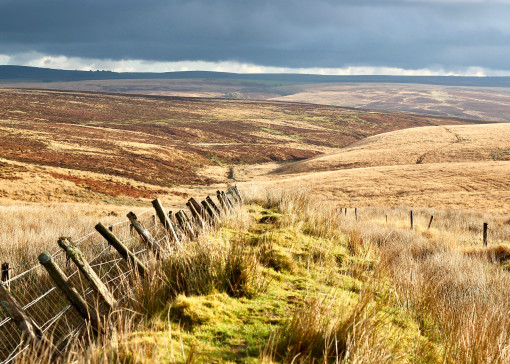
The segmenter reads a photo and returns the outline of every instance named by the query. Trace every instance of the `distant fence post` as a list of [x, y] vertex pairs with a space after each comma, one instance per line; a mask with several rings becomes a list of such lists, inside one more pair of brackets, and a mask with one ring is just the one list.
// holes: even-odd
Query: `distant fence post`
[[47, 252], [44, 252], [37, 258], [47, 271], [49, 275], [56, 285], [64, 294], [69, 301], [82, 317], [86, 320], [90, 322], [92, 328], [97, 335], [101, 330], [99, 318], [94, 310], [89, 310], [88, 306], [86, 302], [71, 283], [64, 273], [53, 261], [51, 257]]
[[413, 210], [411, 210], [410, 213], [410, 229], [413, 230], [414, 228], [414, 221]]
[[435, 216], [431, 215], [428, 225], [427, 229], [430, 229], [431, 225], [433, 221], [434, 217]]
[[355, 218], [357, 222], [358, 219], [358, 208], [355, 208]]
[[[108, 290], [105, 284], [101, 280], [100, 278], [90, 266], [83, 256], [82, 252], [75, 246], [70, 238], [61, 237], [58, 241], [58, 245], [63, 249], [67, 257], [71, 259], [83, 275], [90, 283], [94, 290], [99, 293], [110, 309], [114, 309], [117, 305], [117, 302], [113, 296]], [[108, 229], [104, 228], [111, 234], [112, 234]]]
[[483, 223], [483, 246], [487, 246], [488, 244], [488, 223]]
[[1, 280], [4, 284], [7, 290], [10, 290], [10, 283], [8, 283], [8, 282], [10, 278], [10, 271], [9, 264], [8, 262], [4, 262], [1, 266]]

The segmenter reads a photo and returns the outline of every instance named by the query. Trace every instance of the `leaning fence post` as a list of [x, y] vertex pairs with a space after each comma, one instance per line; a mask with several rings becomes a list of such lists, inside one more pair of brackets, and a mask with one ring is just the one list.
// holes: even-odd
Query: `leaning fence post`
[[4, 262], [1, 266], [1, 280], [8, 291], [9, 289], [10, 291], [10, 285], [9, 281], [10, 277], [10, 271], [9, 264], [8, 262]]
[[189, 220], [189, 219], [183, 210], [179, 210], [175, 215], [177, 219], [178, 223], [183, 231], [187, 234], [190, 239], [193, 239], [197, 235], [195, 230]]
[[238, 185], [234, 186], [234, 190], [233, 188], [234, 191], [237, 195], [239, 199], [241, 205], [243, 203], [243, 199], [239, 189], [237, 186]]
[[214, 209], [210, 206], [206, 200], [202, 200], [201, 203], [204, 209], [209, 215], [213, 223], [214, 222], [219, 223], [220, 221], [220, 220]]
[[427, 229], [430, 229], [431, 225], [433, 221], [434, 217], [435, 216], [431, 215], [428, 225]]
[[50, 350], [52, 357], [61, 357], [62, 355], [60, 351], [44, 336], [42, 331], [26, 312], [22, 308], [10, 294], [4, 286], [0, 284], [0, 304], [4, 309], [9, 317], [14, 321], [23, 334], [24, 338], [32, 341], [40, 350], [47, 346]]
[[234, 208], [234, 206], [231, 200], [225, 192], [221, 191], [221, 194], [224, 199], [226, 203], [229, 207], [230, 210], [233, 210]]
[[206, 227], [204, 220], [201, 215], [196, 209], [194, 205], [189, 201], [186, 204], [186, 205], [190, 211], [195, 221], [195, 226], [196, 224], [198, 228], [202, 228], [202, 229]]
[[108, 242], [110, 244], [116, 249], [123, 258], [131, 263], [137, 267], [138, 271], [143, 278], [146, 274], [147, 269], [145, 266], [121, 241], [102, 224], [98, 223], [95, 228]]
[[47, 252], [44, 252], [37, 257], [40, 263], [47, 271], [49, 275], [56, 285], [64, 294], [69, 301], [82, 317], [90, 322], [92, 328], [96, 334], [101, 331], [99, 318], [94, 310], [90, 310], [86, 302], [71, 283], [64, 273], [53, 261], [51, 257]]
[[483, 246], [487, 246], [488, 244], [488, 223], [483, 223]]
[[165, 215], [164, 209], [159, 199], [152, 200], [152, 204], [160, 221], [170, 234], [174, 241], [176, 241], [180, 245], [180, 241], [174, 228], [172, 223], [166, 214]]
[[[71, 259], [85, 277], [91, 284], [94, 289], [104, 300], [110, 309], [114, 309], [117, 304], [116, 300], [96, 273], [90, 266], [83, 256], [82, 252], [76, 247], [70, 238], [62, 237], [58, 241], [58, 245], [63, 249], [67, 257]], [[110, 234], [112, 234], [109, 229], [105, 228]]]
[[229, 208], [226, 203], [226, 202], [223, 197], [221, 193], [222, 192], [218, 190], [217, 193], [217, 198], [220, 204], [220, 205], [225, 212], [227, 212]]
[[209, 204], [216, 212], [218, 215], [219, 216], [221, 215], [221, 211], [218, 207], [214, 202], [210, 196], [208, 196], [207, 195], [206, 200]]
[[161, 255], [161, 248], [147, 229], [138, 221], [137, 216], [132, 212], [128, 212], [127, 216], [133, 227], [137, 232], [146, 245], [153, 251], [157, 259], [160, 259]]

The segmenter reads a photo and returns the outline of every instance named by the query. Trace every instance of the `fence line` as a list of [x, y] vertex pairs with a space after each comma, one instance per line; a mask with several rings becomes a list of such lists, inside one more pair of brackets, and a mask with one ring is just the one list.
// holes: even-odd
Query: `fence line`
[[[4, 277], [4, 266], [2, 266], [2, 282], [0, 282], [0, 334], [0, 363], [11, 363], [37, 340], [49, 340], [55, 349], [55, 355], [65, 351], [70, 339], [83, 333], [86, 326], [84, 319], [62, 287], [48, 275], [46, 268], [37, 259], [7, 268], [7, 278]], [[161, 202], [154, 200], [155, 214], [148, 214], [153, 209], [147, 209], [136, 216], [138, 222], [153, 236], [156, 243], [167, 242], [164, 246], [167, 250], [171, 243], [179, 243], [194, 239], [198, 236], [193, 231], [201, 231], [206, 226], [211, 226], [216, 222], [219, 209], [209, 196], [199, 205], [194, 199], [190, 199], [193, 210], [179, 210], [179, 217], [185, 216], [188, 220], [183, 222], [170, 212], [161, 214]], [[100, 280], [121, 305], [129, 293], [120, 291], [121, 284], [113, 284], [134, 272], [136, 264], [132, 264], [111, 247], [101, 231], [95, 231], [76, 239], [73, 246]], [[104, 301], [98, 299], [96, 289], [67, 257], [63, 249], [57, 247], [48, 254], [53, 262], [62, 272], [68, 285], [73, 288], [84, 301], [89, 313], [95, 310], [105, 316], [110, 308]], [[129, 219], [107, 226], [108, 230], [126, 249], [129, 260], [137, 261], [143, 266], [148, 260], [150, 247], [141, 235], [135, 235], [133, 227]], [[222, 214], [227, 214], [243, 202], [238, 187], [232, 187], [225, 192], [217, 191], [217, 198]], [[36, 335], [32, 337], [26, 333], [20, 318], [12, 314], [6, 296], [13, 301], [16, 306], [35, 326]], [[30, 267], [10, 278], [8, 273], [25, 267]], [[160, 224], [155, 220], [157, 214]]]

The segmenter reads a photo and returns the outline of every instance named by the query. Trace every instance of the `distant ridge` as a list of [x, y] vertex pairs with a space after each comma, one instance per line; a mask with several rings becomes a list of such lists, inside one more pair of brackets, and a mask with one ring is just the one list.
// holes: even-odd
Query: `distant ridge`
[[125, 72], [121, 73], [109, 71], [86, 71], [64, 70], [22, 66], [2, 65], [0, 69], [0, 82], [51, 82], [97, 80], [144, 79], [205, 79], [228, 80], [276, 81], [299, 83], [399, 83], [408, 83], [453, 86], [505, 87], [510, 87], [510, 77], [472, 77], [450, 76], [381, 76], [377, 75], [345, 76], [302, 74], [244, 74], [220, 72], [197, 71], [155, 73]]

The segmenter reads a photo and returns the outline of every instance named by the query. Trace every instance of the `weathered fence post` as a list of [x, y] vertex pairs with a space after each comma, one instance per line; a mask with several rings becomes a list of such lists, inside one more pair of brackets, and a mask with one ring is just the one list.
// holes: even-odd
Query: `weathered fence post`
[[140, 236], [143, 242], [152, 250], [158, 260], [161, 256], [161, 248], [147, 229], [138, 221], [137, 216], [132, 212], [128, 212], [127, 216], [131, 224]]
[[141, 277], [145, 277], [147, 269], [143, 263], [112, 233], [103, 225], [99, 223], [94, 227], [119, 253], [125, 260], [133, 264], [137, 269]]
[[386, 225], [388, 222], [388, 215], [386, 213]]
[[101, 330], [100, 321], [95, 311], [89, 309], [86, 302], [74, 287], [64, 273], [53, 261], [51, 257], [47, 252], [44, 252], [38, 256], [39, 263], [44, 266], [51, 278], [59, 289], [61, 290], [69, 301], [82, 317], [90, 322], [92, 328], [97, 335]]
[[234, 189], [233, 189], [239, 199], [240, 204], [244, 203], [243, 202], [243, 199], [239, 189], [236, 184], [236, 186], [234, 186]]
[[431, 215], [428, 225], [427, 229], [430, 229], [431, 225], [433, 221], [434, 217], [435, 216]]
[[[117, 301], [109, 291], [106, 286], [101, 280], [94, 270], [90, 266], [83, 256], [82, 252], [76, 247], [70, 238], [62, 237], [58, 240], [58, 245], [63, 249], [67, 257], [71, 259], [83, 275], [90, 283], [94, 289], [104, 300], [110, 309], [114, 309], [117, 305]], [[105, 229], [108, 233], [113, 235], [106, 227]]]
[[204, 229], [206, 225], [204, 221], [204, 220], [200, 214], [196, 209], [194, 205], [189, 201], [186, 204], [186, 205], [190, 211], [194, 220], [195, 220], [195, 225], [196, 225], [198, 229]]
[[410, 229], [413, 230], [414, 228], [414, 221], [413, 210], [411, 210], [410, 213]]
[[488, 223], [483, 223], [483, 246], [487, 246], [488, 244]]
[[232, 210], [234, 209], [234, 206], [231, 200], [225, 192], [221, 191], [221, 194], [226, 203], [227, 206], [228, 204], [229, 209]]
[[189, 220], [189, 219], [183, 210], [179, 210], [175, 215], [177, 219], [178, 223], [183, 231], [187, 234], [190, 239], [191, 239], [197, 236], [196, 230], [193, 227]]
[[221, 215], [221, 211], [214, 202], [210, 196], [208, 196], [207, 195], [206, 200], [209, 204], [216, 212], [218, 215], [219, 216]]
[[227, 212], [229, 208], [226, 202], [221, 193], [222, 192], [218, 190], [217, 193], [217, 198], [220, 204], [220, 205], [225, 212]]
[[215, 223], [219, 223], [220, 221], [219, 217], [218, 216], [214, 210], [208, 203], [206, 200], [202, 200], [201, 203], [205, 211], [207, 211], [208, 214], [211, 219], [211, 221]]
[[359, 209], [355, 208], [355, 216], [356, 222], [358, 219], [358, 210]]
[[166, 214], [165, 215], [164, 209], [159, 199], [152, 200], [152, 204], [160, 221], [170, 234], [172, 238], [175, 241], [179, 244], [180, 244], [180, 242], [172, 223]]
[[21, 307], [5, 288], [0, 284], [0, 304], [4, 309], [9, 317], [14, 321], [23, 334], [23, 338], [31, 341], [40, 350], [44, 350], [45, 347], [49, 348], [52, 357], [61, 357], [62, 355], [58, 349], [44, 336], [42, 331], [26, 312]]
[[345, 208], [344, 215], [347, 215], [347, 208]]
[[10, 277], [10, 271], [9, 264], [8, 262], [4, 262], [1, 266], [1, 280], [8, 291], [9, 289], [10, 291], [10, 285], [9, 281]]

